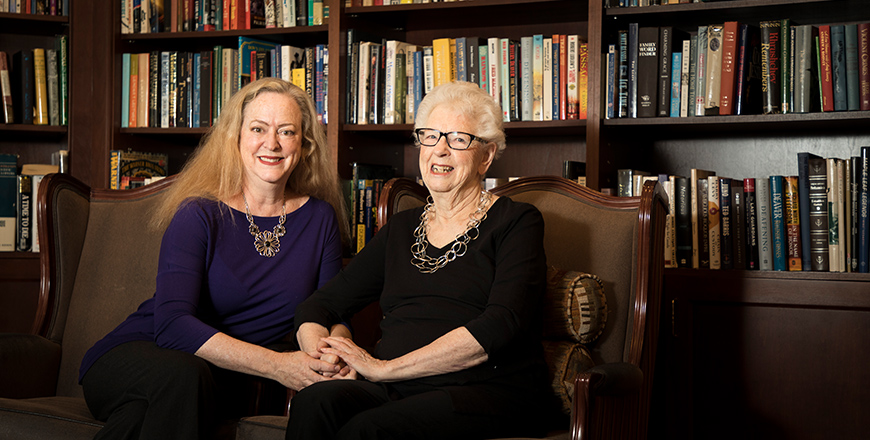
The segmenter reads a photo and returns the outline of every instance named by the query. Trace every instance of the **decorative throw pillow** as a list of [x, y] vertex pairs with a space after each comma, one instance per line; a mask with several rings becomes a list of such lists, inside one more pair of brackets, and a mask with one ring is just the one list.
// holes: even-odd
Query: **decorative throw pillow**
[[581, 344], [565, 341], [551, 341], [543, 340], [545, 360], [549, 370], [552, 388], [563, 413], [570, 414], [571, 410], [571, 403], [574, 393], [574, 380], [577, 374], [594, 366], [594, 363], [587, 349]]
[[605, 328], [608, 311], [603, 283], [597, 276], [581, 272], [561, 270], [551, 266], [547, 273], [548, 282], [544, 307], [543, 338], [548, 339], [562, 340], [566, 339], [584, 344], [589, 344], [595, 341]]

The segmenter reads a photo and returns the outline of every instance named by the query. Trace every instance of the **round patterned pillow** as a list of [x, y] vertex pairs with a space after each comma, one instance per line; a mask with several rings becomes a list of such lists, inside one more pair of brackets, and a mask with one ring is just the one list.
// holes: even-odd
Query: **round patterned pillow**
[[547, 275], [548, 281], [544, 306], [543, 337], [547, 339], [566, 339], [584, 344], [589, 344], [595, 341], [604, 330], [607, 318], [608, 311], [603, 283], [597, 276], [575, 271], [567, 271], [550, 267]]
[[551, 341], [543, 340], [545, 360], [550, 374], [552, 388], [563, 413], [569, 415], [571, 411], [571, 403], [574, 393], [574, 380], [577, 374], [594, 366], [594, 363], [586, 347], [581, 344], [564, 341]]

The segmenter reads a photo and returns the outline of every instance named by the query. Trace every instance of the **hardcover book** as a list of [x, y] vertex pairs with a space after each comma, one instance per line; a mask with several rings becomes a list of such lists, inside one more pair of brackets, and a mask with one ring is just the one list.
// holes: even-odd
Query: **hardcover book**
[[827, 160], [818, 156], [812, 156], [807, 159], [808, 168], [807, 173], [808, 177], [809, 229], [810, 251], [810, 269], [814, 271], [829, 271], [828, 232], [828, 214], [829, 208], [827, 198]]
[[821, 157], [807, 152], [802, 152], [797, 154], [798, 170], [797, 183], [799, 224], [801, 249], [801, 262], [802, 270], [813, 270], [811, 245], [810, 194], [810, 159], [817, 160], [822, 159]]
[[704, 109], [705, 115], [719, 115], [719, 111], [721, 95], [722, 55], [723, 25], [707, 25], [707, 53], [706, 68], [705, 105]]
[[780, 80], [781, 28], [781, 20], [771, 20], [760, 22], [761, 44], [762, 70], [762, 108], [764, 114], [781, 113], [781, 89]]
[[122, 178], [126, 177], [133, 178], [133, 182], [147, 178], [168, 176], [168, 156], [164, 154], [117, 150], [110, 151], [110, 189], [128, 189], [138, 186], [142, 186], [134, 183], [129, 187], [122, 187]]
[[676, 42], [673, 26], [661, 26], [659, 30], [658, 76], [659, 76], [657, 96], [658, 98], [656, 116], [663, 117], [671, 116], [672, 83], [673, 71], [674, 46]]
[[718, 179], [719, 189], [719, 206], [720, 228], [720, 269], [734, 269], [733, 252], [733, 198], [731, 194], [731, 178], [721, 177]]
[[787, 270], [792, 271], [799, 271], [803, 270], [800, 215], [800, 204], [799, 195], [798, 176], [785, 176], [783, 181], [784, 217], [787, 247], [786, 245], [787, 266]]
[[770, 182], [769, 178], [756, 178], [756, 203], [758, 210], [757, 223], [759, 254], [759, 270], [773, 270], [773, 243], [771, 221], [771, 203]]
[[740, 115], [757, 114], [761, 112], [761, 81], [762, 77], [761, 70], [761, 54], [759, 28], [741, 22], [739, 33], [738, 46], [737, 71], [734, 114]]
[[637, 117], [657, 117], [659, 70], [660, 30], [656, 27], [641, 27], [638, 32], [637, 78]]
[[723, 44], [722, 51], [720, 91], [720, 100], [719, 115], [728, 115], [735, 114], [734, 108], [737, 79], [737, 71], [739, 54], [738, 51], [738, 42], [740, 26], [738, 22], [734, 21], [729, 21], [724, 23], [722, 34], [722, 42]]
[[699, 192], [699, 180], [703, 179], [705, 181], [708, 176], [717, 174], [713, 171], [693, 168], [690, 172], [691, 202], [692, 246], [693, 250], [692, 261], [692, 268], [710, 267], [708, 260], [706, 266], [701, 266], [700, 251], [702, 244], [705, 249], [707, 247], [706, 240], [701, 240], [701, 227], [700, 214], [706, 211], [706, 197], [701, 198]]
[[819, 81], [821, 93], [821, 111], [828, 112], [834, 111], [833, 80], [833, 75], [831, 53], [831, 27], [828, 25], [823, 25], [818, 28], [817, 50], [819, 59], [818, 72], [819, 70]]
[[755, 183], [755, 178], [746, 178], [743, 182], [743, 188], [745, 204], [746, 208], [745, 225], [746, 261], [745, 268], [749, 270], [759, 270], [759, 264], [758, 229], [757, 230], [758, 216]]
[[711, 176], [707, 178], [707, 188], [708, 192], [707, 203], [708, 216], [707, 221], [709, 237], [708, 236], [709, 246], [709, 256], [710, 260], [709, 269], [722, 269], [720, 208], [720, 187], [719, 182], [720, 178], [716, 176]]
[[742, 269], [746, 268], [746, 204], [743, 189], [743, 181], [740, 179], [732, 179], [731, 184], [731, 195], [732, 199], [731, 208], [731, 221], [732, 249], [733, 267], [736, 269]]
[[33, 233], [32, 225], [33, 211], [33, 199], [32, 176], [26, 175], [18, 175], [17, 217], [16, 221], [17, 225], [16, 250], [20, 252], [27, 252], [31, 250]]
[[779, 271], [783, 271], [787, 270], [787, 257], [786, 253], [787, 245], [785, 231], [784, 183], [783, 176], [769, 176], [770, 188], [771, 235], [772, 245], [773, 270]]
[[2, 118], [3, 122], [10, 124], [14, 123], [14, 118], [13, 101], [9, 65], [8, 57], [6, 52], [0, 51], [0, 97], [2, 97]]
[[673, 179], [674, 183], [673, 191], [676, 204], [676, 213], [674, 221], [675, 225], [676, 257], [677, 267], [683, 267], [690, 268], [692, 264], [692, 239], [691, 216], [691, 190], [688, 178], [678, 176]]
[[17, 232], [16, 223], [16, 219], [18, 215], [17, 202], [18, 183], [17, 174], [17, 156], [13, 154], [0, 154], [0, 252], [11, 252], [16, 250], [16, 236]]

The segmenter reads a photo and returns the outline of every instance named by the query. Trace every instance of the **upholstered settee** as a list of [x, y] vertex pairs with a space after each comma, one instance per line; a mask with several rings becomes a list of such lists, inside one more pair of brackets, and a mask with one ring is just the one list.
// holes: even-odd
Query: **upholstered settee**
[[[0, 334], [0, 438], [20, 440], [31, 439], [91, 439], [103, 424], [93, 418], [85, 403], [78, 379], [79, 365], [86, 350], [121, 322], [155, 291], [158, 254], [163, 233], [148, 226], [151, 216], [173, 179], [169, 178], [136, 190], [118, 191], [91, 189], [76, 179], [64, 174], [50, 174], [42, 180], [38, 202], [41, 278], [37, 315], [31, 334]], [[254, 381], [249, 394], [237, 396], [248, 404], [248, 415], [265, 413], [267, 384]], [[234, 438], [236, 421], [229, 420], [222, 424], [218, 434], [218, 438]], [[273, 413], [281, 414], [287, 396], [286, 389], [280, 387], [280, 392], [268, 401], [280, 401]]]
[[[661, 185], [647, 181], [640, 197], [624, 198], [610, 197], [557, 177], [544, 176], [525, 178], [494, 188], [494, 193], [535, 205], [543, 214], [545, 222], [545, 249], [550, 267], [543, 340], [551, 373], [554, 402], [555, 421], [548, 439], [644, 439], [647, 433], [659, 323], [667, 205]], [[423, 205], [427, 191], [412, 180], [400, 177], [385, 184], [378, 203], [378, 223], [383, 224], [393, 213]], [[238, 426], [237, 440], [283, 440], [287, 418], [279, 416], [255, 416], [241, 419]], [[355, 327], [368, 325], [376, 329], [379, 313], [368, 313], [366, 322], [355, 321]]]

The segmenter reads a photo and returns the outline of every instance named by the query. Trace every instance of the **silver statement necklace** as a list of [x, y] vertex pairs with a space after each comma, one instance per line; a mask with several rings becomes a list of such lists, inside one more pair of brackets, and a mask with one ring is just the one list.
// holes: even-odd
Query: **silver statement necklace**
[[284, 236], [286, 232], [284, 226], [286, 218], [286, 204], [282, 200], [282, 213], [277, 224], [272, 231], [260, 231], [258, 227], [254, 222], [244, 192], [242, 195], [246, 210], [245, 213], [246, 217], [249, 222], [249, 232], [254, 238], [254, 244], [256, 249], [261, 256], [268, 257], [273, 257], [280, 251], [280, 237]]
[[422, 214], [420, 223], [414, 232], [415, 242], [411, 247], [412, 258], [411, 263], [422, 273], [433, 273], [455, 259], [462, 256], [466, 253], [468, 243], [476, 239], [479, 235], [479, 224], [486, 219], [487, 215], [486, 209], [493, 195], [487, 191], [481, 190], [477, 210], [470, 215], [466, 230], [462, 234], [458, 235], [448, 251], [443, 255], [434, 259], [425, 254], [428, 245], [427, 234], [430, 218], [435, 212], [433, 201], [430, 196]]

